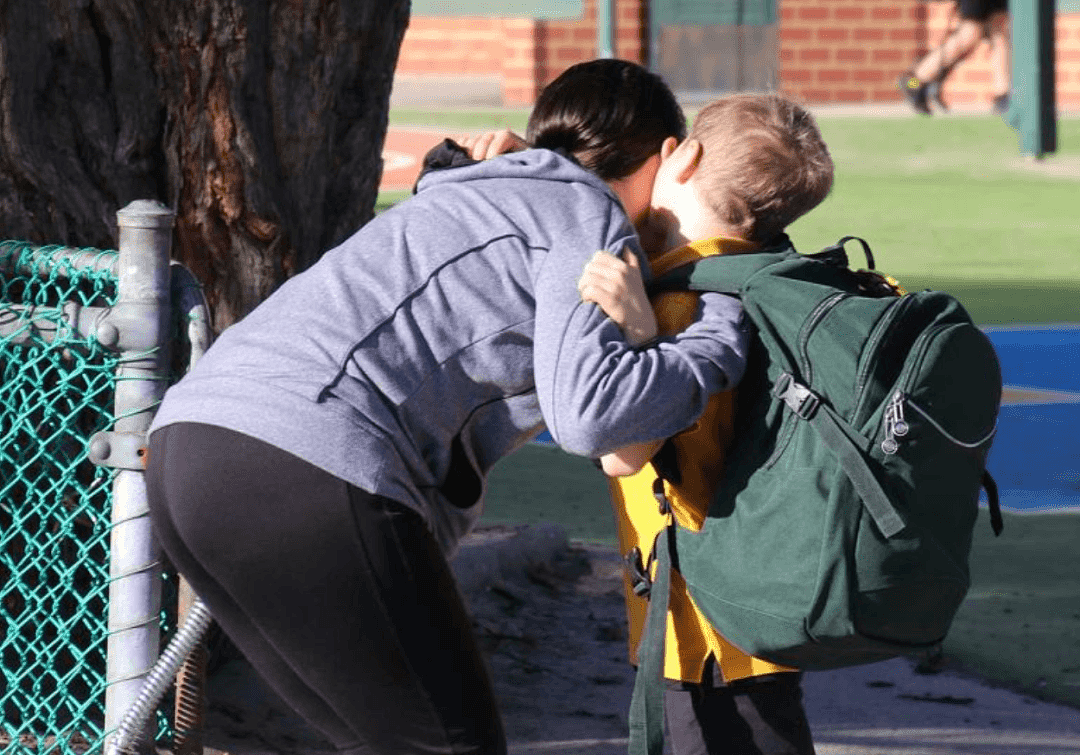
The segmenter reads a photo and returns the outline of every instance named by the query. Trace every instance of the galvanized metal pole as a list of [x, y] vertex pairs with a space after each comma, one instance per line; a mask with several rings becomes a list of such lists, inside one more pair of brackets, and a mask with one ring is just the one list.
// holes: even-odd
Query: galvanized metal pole
[[[208, 653], [203, 636], [185, 659], [177, 673], [175, 687], [173, 755], [200, 755], [204, 752], [203, 741]], [[188, 269], [174, 261], [171, 266], [172, 299], [179, 315], [187, 321], [186, 337], [190, 348], [188, 369], [192, 369], [212, 342], [208, 308], [201, 284]], [[181, 577], [178, 593], [178, 625], [185, 626], [198, 598], [187, 581]]]
[[616, 12], [617, 0], [597, 0], [596, 7], [597, 53], [598, 58], [613, 58], [616, 54]]
[[150, 422], [167, 385], [170, 296], [170, 251], [174, 214], [156, 201], [139, 200], [118, 211], [118, 301], [110, 316], [99, 324], [96, 335], [103, 343], [121, 348], [121, 358], [117, 373], [114, 430], [95, 437], [90, 453], [117, 468], [112, 516], [106, 683], [105, 730], [110, 737], [137, 698], [143, 678], [156, 661], [159, 649], [159, 620], [162, 578], [158, 547], [151, 530], [141, 461]]

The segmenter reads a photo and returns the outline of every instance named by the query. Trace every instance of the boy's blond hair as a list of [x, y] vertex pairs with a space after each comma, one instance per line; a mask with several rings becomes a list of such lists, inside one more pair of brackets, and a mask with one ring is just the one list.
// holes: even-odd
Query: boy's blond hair
[[815, 207], [827, 196], [833, 184], [833, 161], [812, 116], [803, 106], [781, 95], [744, 93], [723, 97], [704, 107], [694, 121], [690, 137], [701, 142], [705, 151], [695, 179], [704, 200], [725, 223], [741, 231], [741, 238], [767, 244], [783, 231], [789, 224]]

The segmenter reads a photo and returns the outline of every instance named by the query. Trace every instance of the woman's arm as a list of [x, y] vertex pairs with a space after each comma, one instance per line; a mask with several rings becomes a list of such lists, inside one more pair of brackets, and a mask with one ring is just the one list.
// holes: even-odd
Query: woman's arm
[[[654, 339], [657, 334], [657, 321], [645, 291], [640, 266], [632, 253], [626, 252], [623, 260], [605, 252], [598, 252], [585, 267], [578, 286], [584, 301], [596, 303], [618, 325], [631, 345], [639, 346]], [[611, 477], [634, 475], [648, 463], [662, 445], [663, 440], [629, 445], [600, 457], [600, 465], [605, 474]]]
[[[624, 211], [610, 192], [597, 196], [587, 180], [562, 185], [572, 193], [558, 192], [560, 203], [547, 207], [542, 192], [530, 200], [531, 218], [546, 218], [544, 245], [536, 248], [531, 257], [537, 262], [532, 283], [535, 305], [532, 351], [536, 395], [548, 429], [556, 443], [570, 453], [594, 459], [625, 446], [667, 438], [695, 424], [713, 394], [733, 386], [744, 372], [747, 337], [738, 300], [720, 295], [702, 295], [694, 322], [681, 331], [638, 347], [630, 346], [617, 325], [596, 304], [582, 301], [578, 285], [583, 269], [598, 248], [635, 254], [644, 272], [649, 266]], [[559, 156], [551, 154], [553, 164]]]

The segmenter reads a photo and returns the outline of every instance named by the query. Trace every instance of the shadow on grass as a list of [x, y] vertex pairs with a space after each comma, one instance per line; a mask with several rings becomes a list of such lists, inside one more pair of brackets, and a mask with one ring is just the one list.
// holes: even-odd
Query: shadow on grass
[[952, 278], [919, 278], [907, 275], [901, 282], [911, 291], [927, 288], [948, 292], [960, 300], [976, 322], [982, 325], [1069, 322], [1080, 322], [1080, 279], [1044, 280], [968, 280]]
[[1005, 529], [1000, 537], [993, 537], [983, 511], [976, 528], [971, 561], [972, 586], [944, 645], [946, 656], [968, 671], [1042, 699], [1054, 700], [1080, 708], [1080, 583], [1077, 579], [1077, 545], [1080, 541], [1080, 513], [1005, 514]]
[[609, 498], [607, 478], [587, 459], [571, 455], [551, 446], [527, 445], [497, 464], [488, 479], [488, 488], [482, 522], [492, 524], [535, 524], [541, 522], [553, 522], [563, 526], [571, 539], [614, 545], [616, 541], [615, 522]]

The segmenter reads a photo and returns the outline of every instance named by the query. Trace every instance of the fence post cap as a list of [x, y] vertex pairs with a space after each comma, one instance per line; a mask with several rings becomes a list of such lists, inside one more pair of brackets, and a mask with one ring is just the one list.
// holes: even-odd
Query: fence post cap
[[172, 227], [175, 213], [158, 200], [143, 199], [133, 201], [117, 212], [118, 225], [125, 227], [159, 228]]

